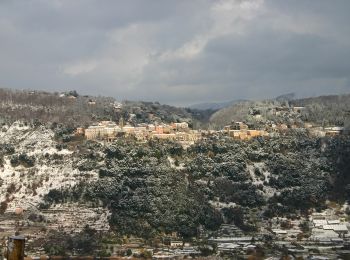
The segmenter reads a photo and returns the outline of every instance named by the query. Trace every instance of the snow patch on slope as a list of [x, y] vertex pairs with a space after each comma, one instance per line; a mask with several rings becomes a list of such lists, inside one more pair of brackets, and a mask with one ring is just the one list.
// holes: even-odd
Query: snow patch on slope
[[[0, 142], [10, 144], [15, 147], [15, 153], [19, 154], [23, 153], [29, 156], [34, 156], [36, 160], [34, 166], [28, 168], [21, 166], [13, 167], [10, 162], [11, 156], [4, 156], [4, 160], [3, 167], [0, 168], [0, 177], [3, 183], [0, 187], [0, 202], [7, 202], [7, 211], [12, 211], [17, 207], [21, 207], [25, 209], [42, 202], [44, 196], [52, 189], [69, 188], [73, 186], [89, 176], [96, 176], [98, 173], [92, 173], [88, 175], [83, 174], [78, 170], [73, 167], [72, 151], [64, 149], [59, 151], [56, 148], [56, 144], [53, 131], [42, 126], [33, 129], [16, 121], [13, 125], [4, 128], [0, 135]], [[57, 163], [50, 159], [44, 159], [48, 155], [59, 155], [60, 159]]]

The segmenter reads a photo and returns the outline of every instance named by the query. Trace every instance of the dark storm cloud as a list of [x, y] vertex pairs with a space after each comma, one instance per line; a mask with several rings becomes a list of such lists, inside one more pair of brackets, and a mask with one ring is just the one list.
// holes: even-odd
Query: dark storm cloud
[[350, 36], [349, 19], [350, 2], [345, 0], [323, 1], [232, 0], [224, 1], [140, 1], [54, 0], [50, 1], [38, 0], [14, 1], [2, 0], [0, 4], [0, 86], [15, 88], [36, 88], [54, 91], [59, 90], [75, 89], [82, 93], [108, 95], [121, 99], [157, 100], [165, 103], [182, 104], [213, 100], [217, 101], [238, 98], [259, 98], [272, 97], [287, 92], [295, 92], [301, 95], [314, 95], [350, 92]]

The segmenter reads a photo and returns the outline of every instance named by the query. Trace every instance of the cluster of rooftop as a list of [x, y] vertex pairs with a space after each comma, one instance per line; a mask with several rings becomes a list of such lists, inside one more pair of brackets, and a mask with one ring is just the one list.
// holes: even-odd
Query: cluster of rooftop
[[230, 136], [236, 139], [247, 140], [248, 140], [254, 137], [259, 137], [259, 136], [263, 137], [265, 136], [269, 136], [269, 134], [267, 131], [263, 130], [249, 129], [248, 125], [242, 122], [234, 122], [233, 124], [225, 126], [224, 128], [224, 132], [228, 134]]
[[200, 139], [201, 135], [200, 131], [189, 129], [188, 123], [184, 122], [168, 124], [138, 124], [137, 126], [125, 125], [121, 124], [117, 125], [115, 122], [109, 121], [102, 121], [95, 125], [90, 126], [86, 129], [82, 128], [77, 128], [76, 133], [83, 135], [89, 140], [104, 139], [102, 140], [112, 141], [119, 136], [134, 136], [137, 140], [142, 141], [147, 140], [152, 138], [167, 139], [179, 141], [189, 142], [193, 142]]

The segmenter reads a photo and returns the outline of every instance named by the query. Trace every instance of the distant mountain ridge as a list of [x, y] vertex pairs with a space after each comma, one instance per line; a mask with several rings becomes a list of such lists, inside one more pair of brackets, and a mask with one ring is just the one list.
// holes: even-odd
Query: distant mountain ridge
[[190, 109], [207, 110], [218, 110], [227, 107], [231, 106], [238, 103], [247, 101], [248, 100], [239, 99], [238, 100], [234, 100], [223, 102], [214, 102], [200, 103], [189, 106]]
[[294, 93], [286, 93], [288, 94], [284, 94], [276, 97], [275, 99], [278, 101], [290, 101], [295, 99], [296, 98], [296, 94]]

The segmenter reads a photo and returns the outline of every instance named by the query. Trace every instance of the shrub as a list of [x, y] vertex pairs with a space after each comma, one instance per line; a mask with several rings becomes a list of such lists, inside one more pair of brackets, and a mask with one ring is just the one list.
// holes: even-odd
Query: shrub
[[8, 204], [6, 201], [5, 201], [4, 201], [0, 203], [0, 214], [6, 213], [5, 212], [7, 208]]
[[16, 167], [20, 165], [21, 165], [27, 168], [33, 167], [35, 163], [35, 157], [26, 155], [25, 153], [22, 153], [18, 155], [13, 155], [10, 160], [11, 165], [12, 167]]

